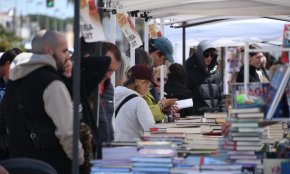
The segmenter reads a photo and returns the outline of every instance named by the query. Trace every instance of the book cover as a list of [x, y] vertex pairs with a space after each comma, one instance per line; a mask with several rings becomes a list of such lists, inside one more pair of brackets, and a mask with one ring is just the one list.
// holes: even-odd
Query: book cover
[[285, 91], [287, 83], [288, 83], [290, 71], [290, 66], [286, 66], [282, 65], [278, 67], [278, 68], [271, 79], [269, 89], [268, 87], [267, 91], [264, 96], [265, 106], [264, 110], [266, 119], [289, 119], [289, 111]]
[[257, 102], [250, 103], [238, 102], [240, 101], [239, 97], [244, 94], [248, 95], [249, 96], [258, 98], [262, 98], [263, 96], [266, 92], [268, 87], [269, 87], [269, 83], [260, 83], [254, 82], [256, 83], [248, 83], [247, 86], [248, 90], [246, 93], [245, 88], [245, 84], [243, 83], [233, 83], [231, 86], [232, 108], [243, 108], [260, 107], [261, 105], [261, 104]]
[[[263, 160], [264, 168], [264, 173], [267, 174], [275, 174], [279, 173], [280, 174], [281, 172], [281, 164], [282, 162], [286, 162], [290, 160], [288, 159], [265, 159]], [[289, 171], [288, 172], [289, 174]]]
[[166, 129], [167, 133], [177, 132], [188, 133], [192, 133], [194, 134], [201, 133], [201, 129], [198, 125], [198, 127], [171, 127]]
[[227, 118], [227, 112], [223, 112], [209, 113], [205, 112], [207, 113], [204, 113], [204, 118], [214, 118], [212, 119], [221, 118]]
[[174, 157], [176, 155], [176, 151], [172, 149], [153, 149], [143, 148], [138, 151], [138, 156], [141, 157]]
[[130, 159], [134, 162], [150, 162], [165, 163], [172, 163], [172, 158], [168, 158], [154, 157], [134, 157]]
[[290, 79], [289, 77], [288, 81], [285, 91], [287, 99], [288, 109], [290, 114]]
[[134, 172], [138, 172], [153, 173], [158, 173], [156, 172], [165, 173], [169, 173], [170, 169], [171, 168], [159, 167], [160, 168], [152, 167], [133, 167], [132, 170]]
[[230, 114], [234, 114], [249, 113], [256, 113], [261, 111], [261, 108], [259, 107], [255, 107], [251, 108], [234, 108], [230, 109]]
[[137, 167], [158, 167], [156, 168], [162, 167], [166, 168], [166, 167], [170, 168], [168, 167], [173, 167], [173, 163], [157, 163], [143, 162], [137, 162], [132, 164], [134, 165], [132, 166]]

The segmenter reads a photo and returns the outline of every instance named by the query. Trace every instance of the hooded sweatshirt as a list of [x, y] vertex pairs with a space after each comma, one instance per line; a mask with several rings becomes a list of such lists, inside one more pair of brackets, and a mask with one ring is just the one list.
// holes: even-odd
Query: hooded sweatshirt
[[210, 65], [206, 66], [204, 62], [204, 57], [203, 55], [206, 50], [211, 49], [216, 50], [210, 41], [201, 41], [198, 45], [196, 51], [186, 62], [187, 84], [188, 89], [192, 91], [193, 102], [194, 108], [194, 115], [201, 115], [205, 112], [220, 112], [224, 111], [224, 104], [222, 92], [222, 80], [218, 71], [217, 70], [217, 57], [212, 59]]
[[119, 114], [115, 116], [115, 124], [114, 128], [115, 136], [115, 141], [133, 141], [140, 138], [140, 137], [144, 135], [144, 131], [149, 131], [150, 128], [154, 127], [155, 124], [153, 116], [149, 107], [144, 99], [135, 91], [128, 88], [121, 86], [119, 86], [115, 88], [115, 110], [126, 97], [132, 94], [137, 94], [138, 96], [131, 99], [126, 102], [120, 109], [118, 113]]
[[[45, 111], [52, 121], [56, 127], [55, 132], [56, 137], [59, 139], [59, 142], [68, 158], [72, 160], [73, 144], [73, 110], [71, 98], [69, 93], [63, 82], [58, 80], [54, 80], [44, 90], [42, 98], [43, 98], [44, 106]], [[56, 62], [51, 56], [47, 55], [40, 55], [29, 53], [21, 53], [14, 59], [10, 66], [9, 75], [9, 80], [15, 81], [24, 78], [32, 72], [40, 68], [47, 66], [51, 67], [56, 70]], [[84, 161], [84, 154], [82, 146], [80, 142], [78, 142], [78, 148], [79, 164], [82, 164]]]

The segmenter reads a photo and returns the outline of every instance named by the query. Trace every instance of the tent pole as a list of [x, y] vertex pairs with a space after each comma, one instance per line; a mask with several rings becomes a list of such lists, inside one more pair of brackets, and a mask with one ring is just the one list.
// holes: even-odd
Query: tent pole
[[186, 22], [183, 22], [182, 25], [182, 64], [184, 65], [185, 64], [186, 50]]
[[79, 6], [80, 2], [79, 0], [75, 0], [74, 3], [74, 54], [75, 54], [73, 58], [74, 62], [73, 75], [73, 110], [74, 112], [73, 117], [74, 115], [73, 124], [73, 154], [72, 173], [75, 174], [79, 174], [78, 155], [78, 150], [79, 130], [79, 116], [78, 111], [80, 100], [80, 44], [79, 40], [80, 24], [80, 19], [79, 14], [80, 16], [80, 11]]
[[148, 26], [148, 20], [147, 22], [145, 18], [144, 23], [144, 49], [147, 53], [149, 50], [149, 41]]

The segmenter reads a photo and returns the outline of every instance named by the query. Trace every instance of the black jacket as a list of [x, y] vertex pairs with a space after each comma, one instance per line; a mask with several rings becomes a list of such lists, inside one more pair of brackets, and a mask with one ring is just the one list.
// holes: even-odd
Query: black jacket
[[192, 90], [192, 94], [194, 109], [194, 115], [202, 115], [206, 112], [221, 112], [225, 111], [224, 97], [222, 91], [223, 91], [222, 86], [222, 79], [220, 75], [216, 65], [218, 60], [214, 57], [211, 63], [207, 68], [204, 62], [203, 52], [211, 48], [215, 49], [210, 42], [206, 41], [201, 41], [197, 47], [197, 51], [186, 61], [187, 85], [188, 89]]
[[[168, 98], [176, 98], [179, 100], [181, 100], [191, 98], [192, 94], [192, 92], [188, 89], [187, 89], [185, 85], [183, 85], [179, 82], [175, 80], [168, 79], [164, 86], [164, 91], [165, 91], [167, 95], [165, 96]], [[190, 108], [181, 109], [180, 112], [179, 111], [181, 117], [183, 117], [193, 115], [193, 109], [192, 107]]]
[[[249, 65], [249, 82], [260, 82], [259, 76], [257, 72], [256, 71], [256, 67], [255, 67], [251, 65]], [[236, 81], [239, 82], [244, 82], [244, 66], [245, 65], [241, 66], [240, 71], [238, 72]]]
[[109, 79], [105, 82], [105, 86], [103, 94], [100, 99], [101, 99], [100, 102], [99, 129], [100, 137], [102, 142], [108, 143], [114, 140], [114, 133], [112, 123], [112, 119], [114, 111], [114, 88], [110, 81], [110, 79]]
[[23, 78], [15, 81], [9, 81], [7, 85], [7, 90], [3, 100], [3, 113], [5, 117], [9, 131], [9, 145], [10, 157], [26, 157], [38, 159], [46, 162], [53, 166], [59, 173], [67, 174], [71, 173], [71, 160], [68, 158], [59, 142], [59, 140], [55, 135], [56, 128], [53, 122], [44, 109], [43, 92], [50, 83], [55, 80], [60, 80], [60, 78], [55, 70], [51, 67], [46, 67], [40, 68], [32, 72]]
[[97, 127], [97, 121], [96, 114], [91, 107], [89, 103], [89, 100], [95, 97], [94, 93], [97, 92], [96, 89], [100, 82], [103, 78], [108, 69], [111, 62], [111, 60], [109, 57], [101, 56], [91, 56], [87, 57], [83, 57], [81, 63], [81, 99], [82, 111], [80, 112], [81, 116], [81, 121], [87, 124], [90, 128], [92, 132], [93, 138], [93, 142], [92, 140], [94, 151], [95, 152], [97, 152], [97, 158], [101, 158], [102, 156], [101, 150], [102, 146], [102, 142], [101, 140], [99, 131]]

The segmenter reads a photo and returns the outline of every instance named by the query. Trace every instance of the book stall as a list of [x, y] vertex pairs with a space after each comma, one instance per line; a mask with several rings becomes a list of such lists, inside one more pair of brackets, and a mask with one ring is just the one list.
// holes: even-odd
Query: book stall
[[[102, 159], [92, 160], [90, 174], [107, 174], [120, 173], [124, 174], [139, 173], [156, 173], [163, 174], [167, 173], [180, 174], [220, 174], [236, 174], [240, 173], [247, 174], [273, 173], [278, 174], [285, 174], [290, 172], [290, 146], [289, 139], [285, 138], [288, 130], [289, 110], [290, 106], [289, 99], [289, 78], [290, 68], [286, 66], [282, 66], [274, 75], [270, 83], [249, 83], [249, 74], [245, 73], [245, 83], [239, 84], [232, 83], [224, 87], [231, 99], [231, 104], [226, 113], [207, 113], [197, 116], [189, 116], [170, 122], [157, 124], [141, 137], [132, 142], [112, 142], [102, 147]], [[142, 41], [134, 27], [135, 17], [131, 19], [126, 12], [115, 12], [117, 21], [131, 46], [131, 57], [130, 64], [135, 65], [134, 49], [142, 45]], [[145, 23], [144, 40], [145, 50], [148, 50], [148, 27], [152, 29], [149, 25], [148, 18], [145, 18]], [[183, 101], [178, 101], [179, 107], [182, 108], [192, 107], [191, 99]], [[224, 136], [222, 133], [222, 125], [227, 122], [231, 124], [228, 135]], [[246, 42], [244, 62], [245, 67], [249, 66], [248, 57], [248, 45]], [[234, 66], [226, 66], [236, 72], [239, 65], [238, 60], [233, 60]], [[224, 76], [228, 79], [222, 79], [226, 82], [233, 82], [230, 77]], [[290, 51], [282, 48], [278, 51]], [[161, 82], [162, 88], [165, 81]], [[114, 37], [110, 40], [116, 41]], [[284, 110], [286, 105], [287, 111]]]
[[[280, 66], [269, 83], [246, 83], [233, 83], [229, 85], [231, 100], [231, 104], [226, 113], [206, 113], [201, 116], [189, 116], [170, 122], [157, 124], [147, 132], [139, 139], [133, 142], [113, 142], [107, 147], [103, 147], [103, 160], [92, 160], [91, 173], [179, 173], [199, 173], [203, 174], [217, 173], [230, 174], [234, 173], [271, 174], [276, 172], [278, 174], [284, 174], [288, 173], [290, 164], [290, 146], [288, 134], [289, 106], [289, 82], [290, 66]], [[226, 136], [222, 135], [222, 125], [226, 122], [231, 124], [229, 132]], [[191, 107], [193, 105], [187, 100], [177, 102], [181, 108]]]

